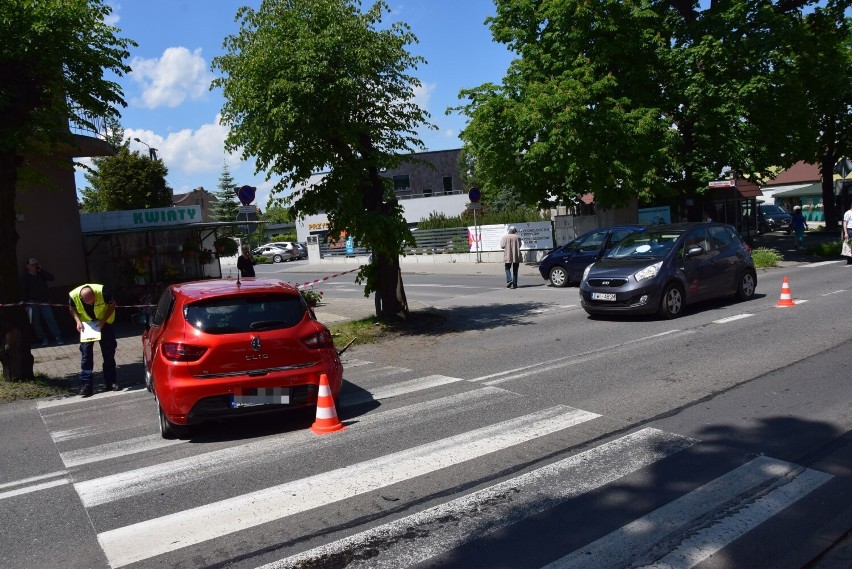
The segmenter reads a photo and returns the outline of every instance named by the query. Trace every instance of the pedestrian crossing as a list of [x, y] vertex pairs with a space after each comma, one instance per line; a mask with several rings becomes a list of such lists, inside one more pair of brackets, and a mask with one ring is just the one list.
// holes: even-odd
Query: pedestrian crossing
[[[647, 426], [611, 436], [613, 418], [563, 404], [542, 404], [493, 381], [528, 371], [519, 369], [478, 379], [430, 374], [353, 358], [344, 362], [346, 384], [340, 399], [339, 416], [350, 427], [343, 433], [316, 437], [303, 422], [287, 426], [232, 421], [188, 441], [160, 439], [151, 394], [141, 390], [40, 402], [39, 411], [64, 467], [52, 480], [30, 480], [30, 492], [70, 482], [87, 514], [109, 567], [144, 567], [221, 565], [264, 568], [321, 567], [492, 566], [494, 556], [503, 555], [502, 566], [519, 566], [512, 556], [522, 555], [526, 567], [694, 567], [821, 488], [833, 478], [829, 474], [765, 456], [714, 462], [699, 440]], [[27, 491], [27, 481], [0, 489], [0, 499]], [[588, 510], [589, 520], [580, 530], [570, 521]]]

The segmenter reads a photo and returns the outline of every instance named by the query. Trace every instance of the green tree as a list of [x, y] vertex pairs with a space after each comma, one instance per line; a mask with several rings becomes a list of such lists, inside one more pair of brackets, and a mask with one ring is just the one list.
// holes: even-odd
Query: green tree
[[635, 195], [641, 199], [670, 195], [696, 195], [728, 167], [747, 175], [766, 174], [771, 166], [794, 159], [793, 139], [778, 116], [795, 116], [797, 99], [789, 89], [792, 32], [806, 2], [768, 2], [764, 0], [733, 0], [713, 3], [704, 11], [692, 0], [661, 2], [649, 0], [497, 0], [497, 15], [488, 21], [494, 37], [518, 54], [500, 85], [488, 84], [461, 92], [468, 102], [459, 109], [471, 118], [461, 137], [476, 160], [478, 175], [487, 186], [510, 185], [526, 203], [546, 206], [594, 191], [598, 203], [605, 207], [622, 204]]
[[[84, 176], [89, 185], [80, 190], [81, 198], [81, 209], [84, 213], [104, 211], [100, 206], [100, 194], [101, 190], [100, 177], [98, 174], [99, 165], [105, 160], [105, 157], [92, 157], [93, 167], [85, 167]], [[125, 148], [129, 148], [129, 139], [125, 140], [125, 132], [119, 120], [114, 117], [107, 117], [105, 120], [104, 138], [114, 149]]]
[[[214, 194], [217, 200], [213, 206], [212, 216], [216, 221], [223, 222], [235, 222], [239, 213], [239, 202], [236, 193], [238, 187], [233, 178], [225, 161], [219, 178], [218, 189]], [[236, 236], [240, 231], [234, 226], [228, 226], [219, 230], [219, 235], [228, 236]]]
[[224, 74], [212, 84], [223, 89], [225, 100], [221, 121], [230, 127], [227, 146], [255, 157], [258, 170], [282, 177], [272, 193], [283, 193], [307, 181], [314, 171], [329, 170], [324, 179], [293, 197], [291, 208], [296, 217], [326, 211], [333, 239], [343, 231], [373, 251], [373, 262], [359, 271], [359, 282], [366, 280], [365, 295], [375, 291], [377, 317], [407, 317], [408, 311], [398, 260], [405, 244], [414, 242], [389, 181], [380, 176], [381, 171], [399, 166], [404, 155], [423, 146], [416, 133], [430, 115], [415, 104], [413, 96], [419, 81], [410, 74], [424, 59], [411, 55], [406, 48], [417, 39], [405, 23], [382, 24], [382, 15], [390, 11], [386, 2], [379, 0], [363, 13], [357, 0], [263, 0], [259, 9], [241, 8], [236, 15], [242, 26], [239, 33], [224, 40], [226, 54], [213, 60], [213, 68]]
[[828, 2], [826, 6], [816, 8], [804, 16], [793, 43], [795, 55], [792, 74], [796, 88], [793, 92], [799, 96], [798, 108], [806, 111], [796, 136], [802, 147], [796, 157], [820, 166], [822, 181], [822, 194], [826, 228], [836, 228], [842, 217], [842, 212], [835, 207], [833, 180], [833, 168], [840, 158], [850, 156], [852, 135], [852, 83], [849, 79], [847, 70], [852, 66], [852, 20], [843, 16], [850, 4], [848, 0]]
[[129, 147], [125, 144], [118, 149], [115, 155], [98, 159], [96, 163], [97, 170], [85, 176], [92, 186], [82, 190], [84, 211], [111, 211], [165, 207], [172, 206], [172, 190], [166, 183], [167, 168], [161, 159], [154, 160], [137, 152], [130, 151]]
[[68, 122], [91, 132], [97, 132], [97, 118], [118, 116], [117, 106], [125, 106], [121, 89], [105, 72], [119, 76], [131, 71], [124, 62], [134, 42], [116, 36], [117, 29], [104, 23], [112, 9], [100, 0], [3, 0], [0, 4], [0, 158], [0, 347], [0, 360], [4, 377], [15, 380], [32, 377], [32, 356], [26, 341], [27, 316], [22, 306], [8, 307], [20, 300], [18, 266], [16, 257], [15, 202], [19, 184], [38, 178], [28, 161], [35, 157], [60, 157], [60, 146], [72, 143]]

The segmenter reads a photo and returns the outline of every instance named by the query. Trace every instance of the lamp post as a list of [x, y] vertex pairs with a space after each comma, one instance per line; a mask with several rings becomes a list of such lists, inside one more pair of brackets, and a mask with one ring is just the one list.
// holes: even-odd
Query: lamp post
[[133, 140], [139, 143], [144, 145], [148, 148], [149, 154], [149, 158], [152, 160], [157, 160], [157, 149], [152, 147], [143, 141], [138, 138], [134, 137]]

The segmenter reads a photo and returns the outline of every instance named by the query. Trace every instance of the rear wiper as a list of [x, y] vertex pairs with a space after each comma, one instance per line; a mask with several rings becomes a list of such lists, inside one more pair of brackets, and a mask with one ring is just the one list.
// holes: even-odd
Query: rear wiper
[[251, 329], [257, 329], [278, 327], [283, 326], [286, 322], [279, 320], [269, 320], [265, 321], [259, 321], [253, 322], [250, 326]]

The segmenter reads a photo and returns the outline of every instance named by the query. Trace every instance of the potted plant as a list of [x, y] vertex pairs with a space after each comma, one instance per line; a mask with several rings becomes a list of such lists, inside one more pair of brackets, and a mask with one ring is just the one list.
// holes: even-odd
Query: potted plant
[[147, 264], [149, 260], [141, 256], [137, 256], [132, 261], [132, 265], [135, 284], [142, 285], [146, 284], [148, 275], [149, 273]]
[[312, 289], [301, 289], [300, 292], [302, 296], [310, 307], [316, 307], [323, 297], [323, 293], [320, 291], [316, 291]]
[[229, 257], [237, 254], [237, 242], [230, 237], [220, 236], [214, 242], [214, 247], [218, 257]]

